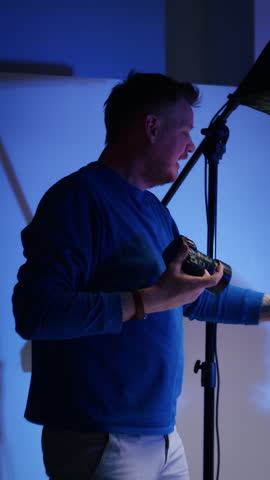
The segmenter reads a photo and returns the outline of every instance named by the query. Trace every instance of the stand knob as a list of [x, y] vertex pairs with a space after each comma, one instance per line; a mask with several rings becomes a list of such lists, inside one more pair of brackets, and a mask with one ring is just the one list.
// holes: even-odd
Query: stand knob
[[198, 371], [202, 369], [203, 365], [200, 360], [197, 360], [194, 366], [194, 373], [198, 373]]

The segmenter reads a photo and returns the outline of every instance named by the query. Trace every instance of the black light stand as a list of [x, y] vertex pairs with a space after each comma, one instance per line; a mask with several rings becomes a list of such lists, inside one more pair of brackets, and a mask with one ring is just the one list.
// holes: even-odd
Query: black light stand
[[[163, 205], [167, 205], [199, 158], [203, 153], [209, 165], [208, 176], [208, 197], [207, 214], [208, 226], [207, 255], [214, 259], [214, 246], [217, 212], [218, 163], [226, 149], [226, 144], [229, 134], [228, 128], [225, 124], [231, 113], [241, 104], [249, 106], [270, 114], [270, 42], [269, 42], [248, 74], [234, 94], [229, 96], [229, 100], [221, 110], [221, 114], [214, 117], [208, 128], [201, 130], [205, 137], [183, 170], [162, 200]], [[203, 480], [213, 480], [214, 476], [214, 428], [215, 406], [216, 367], [215, 360], [216, 338], [216, 324], [206, 322], [205, 362], [197, 361], [194, 368], [195, 374], [201, 369], [201, 384], [204, 389], [204, 440], [203, 463]]]

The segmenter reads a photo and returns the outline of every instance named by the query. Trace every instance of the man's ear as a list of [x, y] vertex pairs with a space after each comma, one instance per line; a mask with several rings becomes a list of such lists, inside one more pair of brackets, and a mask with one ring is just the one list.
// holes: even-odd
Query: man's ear
[[155, 143], [156, 140], [159, 132], [160, 125], [160, 121], [156, 114], [147, 114], [145, 118], [144, 126], [145, 128], [145, 133], [147, 138], [151, 143]]

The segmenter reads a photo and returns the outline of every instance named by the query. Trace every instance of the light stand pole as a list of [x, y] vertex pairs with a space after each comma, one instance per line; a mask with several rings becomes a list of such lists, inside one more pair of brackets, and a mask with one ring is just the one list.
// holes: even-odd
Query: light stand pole
[[[214, 430], [215, 408], [216, 367], [215, 360], [216, 339], [217, 327], [216, 323], [206, 323], [205, 362], [197, 361], [194, 368], [195, 374], [201, 369], [201, 384], [204, 389], [204, 444], [203, 467], [203, 480], [212, 480], [214, 475]], [[226, 149], [225, 147], [229, 136], [229, 131], [225, 123], [224, 118], [218, 117], [216, 121], [205, 131], [202, 132], [206, 134], [206, 141], [203, 148], [203, 152], [209, 165], [208, 188], [208, 201], [207, 208], [208, 228], [207, 253], [210, 258], [214, 258], [214, 248], [216, 228], [217, 212], [218, 169], [218, 163]]]

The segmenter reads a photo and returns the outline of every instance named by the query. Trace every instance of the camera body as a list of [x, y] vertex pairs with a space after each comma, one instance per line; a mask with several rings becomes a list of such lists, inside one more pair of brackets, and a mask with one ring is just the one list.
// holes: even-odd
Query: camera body
[[206, 288], [208, 291], [214, 294], [219, 294], [227, 287], [230, 282], [232, 274], [232, 270], [229, 265], [216, 259], [215, 260], [198, 251], [195, 243], [190, 239], [182, 235], [179, 235], [167, 246], [163, 253], [163, 258], [167, 266], [173, 259], [174, 259], [183, 243], [186, 243], [189, 247], [189, 253], [182, 266], [182, 270], [186, 273], [193, 276], [203, 276], [205, 269], [212, 275], [216, 270], [218, 264], [222, 263], [224, 267], [224, 271], [223, 276], [218, 284], [215, 286]]

